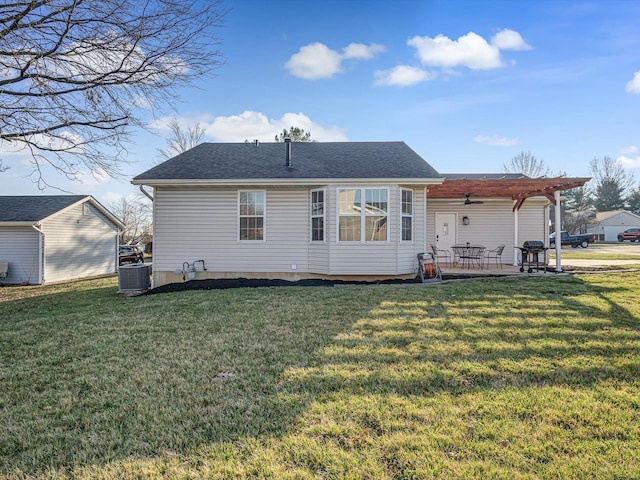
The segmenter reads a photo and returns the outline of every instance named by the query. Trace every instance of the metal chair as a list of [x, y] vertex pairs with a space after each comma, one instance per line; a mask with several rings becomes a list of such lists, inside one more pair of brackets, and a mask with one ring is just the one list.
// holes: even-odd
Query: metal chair
[[502, 270], [502, 260], [501, 258], [505, 245], [503, 244], [493, 249], [485, 252], [485, 256], [484, 257], [487, 262], [487, 267], [491, 259], [495, 259], [496, 266], [500, 266]]
[[452, 257], [450, 252], [445, 250], [440, 250], [434, 245], [430, 245], [430, 247], [432, 251], [433, 257], [439, 262], [440, 262], [440, 258], [444, 258], [446, 262], [443, 262], [449, 266], [453, 265], [452, 264]]

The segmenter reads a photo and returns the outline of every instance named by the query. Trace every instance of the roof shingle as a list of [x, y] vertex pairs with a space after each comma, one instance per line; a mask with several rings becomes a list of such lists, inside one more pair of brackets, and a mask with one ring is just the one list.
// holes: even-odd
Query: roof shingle
[[213, 180], [340, 179], [360, 179], [441, 178], [440, 174], [421, 157], [403, 142], [293, 142], [290, 167], [285, 167], [285, 143], [279, 143], [229, 143], [203, 143], [135, 177], [133, 183], [142, 183], [146, 180]]
[[44, 219], [57, 212], [87, 197], [86, 195], [58, 195], [48, 196], [0, 196], [0, 222], [37, 222]]

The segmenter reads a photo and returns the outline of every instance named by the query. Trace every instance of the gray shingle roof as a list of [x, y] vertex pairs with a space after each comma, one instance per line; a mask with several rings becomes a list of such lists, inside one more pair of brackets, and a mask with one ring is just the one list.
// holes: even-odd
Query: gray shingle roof
[[403, 142], [293, 142], [292, 146], [291, 167], [285, 167], [285, 143], [260, 143], [258, 147], [253, 143], [203, 143], [135, 177], [133, 182], [142, 183], [146, 180], [253, 180], [266, 179], [270, 180], [305, 179], [410, 179], [441, 178], [440, 174], [421, 157]]
[[0, 222], [37, 222], [87, 197], [86, 195], [56, 195], [52, 196], [0, 196]]

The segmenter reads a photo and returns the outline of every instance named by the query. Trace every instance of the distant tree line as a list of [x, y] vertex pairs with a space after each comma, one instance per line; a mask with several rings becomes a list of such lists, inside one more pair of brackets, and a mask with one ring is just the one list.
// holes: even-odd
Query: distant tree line
[[[562, 211], [562, 228], [572, 233], [583, 232], [594, 222], [597, 212], [617, 210], [627, 210], [640, 215], [640, 185], [636, 185], [633, 175], [626, 171], [619, 162], [608, 155], [601, 158], [595, 157], [590, 161], [589, 168], [592, 179], [587, 185], [563, 192], [561, 203]], [[530, 152], [522, 152], [512, 158], [510, 162], [503, 164], [503, 170], [508, 173], [521, 173], [529, 177], [534, 178], [549, 176], [567, 176], [566, 172], [560, 172], [556, 175], [552, 174], [550, 169], [543, 160], [537, 158]]]

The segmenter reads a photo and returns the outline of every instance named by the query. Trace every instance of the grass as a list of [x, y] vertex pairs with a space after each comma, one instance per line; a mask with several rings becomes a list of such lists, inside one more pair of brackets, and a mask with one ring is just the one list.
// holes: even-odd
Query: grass
[[[609, 253], [597, 253], [581, 250], [571, 251], [573, 250], [562, 250], [562, 258], [571, 259], [581, 259], [604, 260], [640, 260], [640, 255]], [[550, 258], [555, 258], [555, 253], [550, 250], [549, 255]]]
[[65, 287], [0, 288], [0, 476], [6, 478], [356, 478], [640, 478], [640, 281], [637, 274], [599, 274], [570, 277], [554, 276], [505, 280], [485, 279], [438, 285], [244, 289], [177, 293], [126, 298], [117, 295], [114, 279], [78, 283]]
[[[621, 248], [631, 246], [627, 244], [595, 243], [590, 245], [587, 249], [566, 247], [562, 248], [562, 258], [571, 259], [611, 260], [640, 260], [640, 247], [638, 247], [638, 253], [628, 253], [629, 249], [623, 250]], [[550, 258], [555, 259], [555, 250], [550, 248], [549, 253]], [[618, 247], [627, 253], [618, 253], [615, 251]]]

